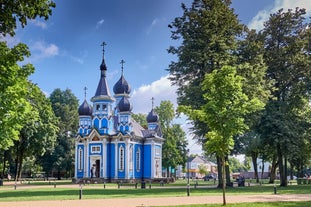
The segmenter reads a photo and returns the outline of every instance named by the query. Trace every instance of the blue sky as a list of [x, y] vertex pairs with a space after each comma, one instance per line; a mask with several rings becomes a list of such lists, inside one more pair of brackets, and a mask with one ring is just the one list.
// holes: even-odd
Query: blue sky
[[[48, 21], [41, 19], [31, 20], [25, 28], [18, 27], [15, 38], [5, 38], [11, 46], [21, 41], [29, 46], [32, 56], [25, 61], [32, 63], [36, 68], [35, 73], [29, 78], [35, 83], [48, 95], [57, 88], [64, 90], [69, 87], [82, 103], [84, 99], [84, 87], [88, 87], [87, 100], [94, 96], [100, 75], [99, 67], [102, 57], [102, 47], [100, 46], [103, 41], [107, 43], [105, 50], [105, 59], [108, 69], [108, 79], [111, 95], [113, 86], [120, 77], [121, 73], [120, 59], [125, 59], [124, 70], [125, 77], [132, 87], [131, 99], [134, 113], [148, 113], [151, 108], [151, 97], [155, 97], [155, 105], [159, 105], [162, 100], [171, 100], [176, 106], [176, 88], [171, 86], [167, 78], [168, 74], [167, 70], [169, 63], [176, 58], [167, 53], [168, 46], [179, 44], [170, 39], [170, 30], [167, 25], [172, 22], [174, 18], [182, 15], [181, 2], [189, 6], [192, 1], [188, 0], [101, 0], [93, 0], [88, 2], [80, 0], [55, 0], [56, 7]], [[252, 28], [261, 29], [263, 21], [267, 19], [270, 14], [281, 8], [290, 8], [301, 7], [306, 8], [309, 14], [311, 10], [311, 0], [232, 0], [232, 6], [241, 22]], [[190, 146], [194, 153], [200, 150], [190, 140]]]

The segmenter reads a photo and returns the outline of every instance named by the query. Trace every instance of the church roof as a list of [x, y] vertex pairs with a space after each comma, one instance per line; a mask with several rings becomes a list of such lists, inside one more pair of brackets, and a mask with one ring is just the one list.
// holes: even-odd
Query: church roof
[[152, 109], [147, 116], [147, 118], [146, 119], [148, 123], [157, 122], [158, 122], [159, 118], [158, 114], [156, 113], [154, 109]]
[[[101, 75], [100, 78], [95, 95], [92, 99], [93, 100], [97, 99], [112, 100], [111, 96], [110, 95], [109, 88], [106, 79], [107, 65], [106, 67], [104, 56], [104, 48], [103, 51], [103, 55], [102, 62], [100, 66]], [[104, 47], [105, 43], [104, 42], [102, 46]]]
[[84, 101], [79, 107], [78, 112], [80, 116], [86, 115], [84, 116], [91, 116], [92, 114], [92, 108], [85, 99]]
[[123, 96], [119, 102], [117, 106], [119, 111], [122, 112], [130, 112], [132, 110], [132, 106], [130, 102], [127, 97]]
[[131, 92], [131, 88], [127, 81], [125, 79], [123, 75], [123, 73], [120, 78], [115, 85], [114, 84], [113, 90], [115, 94], [129, 94]]

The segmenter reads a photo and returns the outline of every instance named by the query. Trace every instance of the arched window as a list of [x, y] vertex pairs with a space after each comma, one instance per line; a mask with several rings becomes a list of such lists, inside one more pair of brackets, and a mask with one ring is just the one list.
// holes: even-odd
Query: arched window
[[120, 146], [119, 151], [119, 171], [124, 171], [124, 147], [122, 146]]
[[138, 148], [136, 152], [136, 158], [135, 156], [136, 162], [136, 171], [140, 171], [140, 148]]

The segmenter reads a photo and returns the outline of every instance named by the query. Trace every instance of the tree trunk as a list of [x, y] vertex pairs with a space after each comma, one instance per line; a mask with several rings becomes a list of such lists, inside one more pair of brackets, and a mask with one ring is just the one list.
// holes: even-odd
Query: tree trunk
[[18, 159], [18, 178], [19, 180], [22, 176], [22, 171], [23, 157], [23, 150], [20, 150], [19, 156]]
[[272, 160], [271, 168], [270, 173], [270, 178], [269, 183], [271, 183], [269, 184], [274, 183], [274, 181], [276, 178], [276, 170], [278, 165], [275, 155]]
[[256, 183], [259, 183], [258, 171], [257, 160], [258, 156], [257, 153], [253, 152], [252, 154], [251, 152], [251, 156], [254, 170], [254, 176], [256, 180]]
[[1, 178], [4, 178], [6, 166], [6, 158], [7, 150], [5, 150], [3, 154], [3, 162], [2, 167], [3, 165], [1, 176]]
[[261, 175], [261, 179], [263, 179], [264, 173], [265, 164], [264, 166], [265, 161], [266, 160], [262, 159], [262, 168]]
[[[225, 171], [226, 175], [225, 173], [226, 179], [226, 185], [232, 187], [233, 187], [231, 184], [230, 175], [230, 171], [229, 167], [230, 169], [229, 165], [225, 165]], [[225, 163], [228, 162], [228, 154], [225, 158]]]
[[277, 148], [278, 160], [279, 167], [280, 179], [280, 186], [285, 186], [283, 187], [287, 186], [286, 171], [285, 169], [286, 165], [284, 163], [283, 155], [282, 155], [280, 146], [278, 144]]
[[217, 165], [218, 179], [218, 184], [217, 188], [222, 188], [223, 181], [222, 177], [223, 179], [222, 172], [222, 161], [220, 157], [218, 156], [216, 156], [217, 161]]
[[225, 157], [222, 157], [222, 182], [223, 198], [223, 204], [225, 207], [226, 203], [226, 198], [225, 191], [226, 187], [225, 174]]

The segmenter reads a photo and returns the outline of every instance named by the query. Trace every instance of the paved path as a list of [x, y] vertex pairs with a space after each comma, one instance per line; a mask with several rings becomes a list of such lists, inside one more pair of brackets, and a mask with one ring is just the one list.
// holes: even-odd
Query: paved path
[[[161, 206], [169, 205], [173, 206], [176, 205], [199, 204], [215, 204], [217, 203], [222, 204], [222, 196], [192, 196], [188, 197], [187, 196], [183, 197], [177, 197], [139, 198], [110, 199], [99, 199], [77, 200], [70, 200], [48, 201], [38, 201], [16, 202], [0, 202], [0, 207], [138, 207]], [[264, 202], [297, 201], [311, 201], [311, 194], [288, 194], [276, 195], [270, 194], [272, 195], [237, 195], [233, 196], [231, 195], [227, 195], [226, 198], [227, 203], [256, 202]]]

